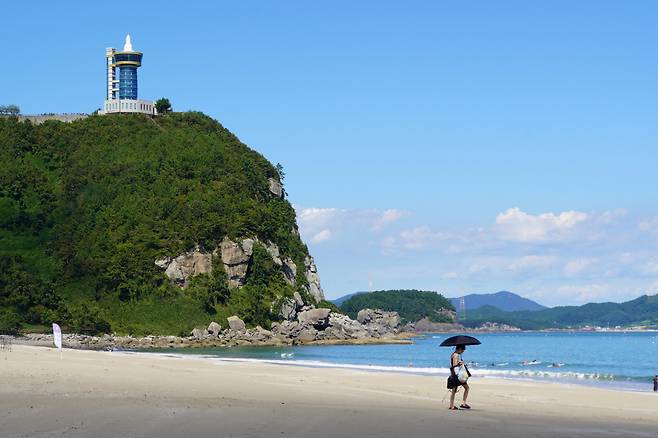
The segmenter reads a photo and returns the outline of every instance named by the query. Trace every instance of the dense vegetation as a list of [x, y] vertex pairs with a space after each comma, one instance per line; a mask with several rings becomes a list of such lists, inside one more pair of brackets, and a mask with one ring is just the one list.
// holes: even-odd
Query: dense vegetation
[[154, 265], [155, 258], [180, 254], [198, 244], [211, 251], [225, 235], [233, 239], [248, 236], [275, 243], [302, 268], [307, 249], [296, 232], [295, 213], [288, 201], [270, 195], [267, 178], [283, 179], [282, 171], [245, 145], [217, 122], [199, 113], [172, 113], [153, 119], [140, 115], [93, 116], [73, 123], [50, 121], [36, 126], [13, 117], [0, 117], [0, 271], [0, 331], [11, 332], [23, 328], [38, 328], [54, 321], [81, 332], [156, 333], [176, 334], [189, 332], [192, 327], [236, 313], [249, 323], [266, 325], [277, 316], [272, 304], [279, 296], [291, 296], [294, 289], [286, 284], [279, 268], [260, 245], [255, 246], [246, 287], [229, 291], [223, 269], [215, 269], [212, 275], [198, 276], [186, 290], [171, 285], [162, 271]]
[[645, 295], [634, 300], [622, 303], [592, 303], [581, 306], [568, 306], [556, 307], [538, 311], [523, 311], [505, 312], [491, 306], [486, 306], [467, 312], [466, 318], [459, 321], [468, 326], [477, 326], [485, 322], [495, 322], [513, 325], [523, 329], [531, 330], [549, 328], [577, 328], [585, 326], [593, 326], [608, 327], [637, 325], [658, 326], [658, 295], [649, 296]]
[[440, 294], [430, 291], [408, 290], [387, 290], [353, 295], [341, 304], [340, 309], [350, 316], [355, 318], [359, 310], [367, 308], [398, 312], [403, 322], [414, 322], [427, 317], [431, 322], [452, 322], [452, 318], [444, 311], [454, 311], [454, 307], [449, 300]]

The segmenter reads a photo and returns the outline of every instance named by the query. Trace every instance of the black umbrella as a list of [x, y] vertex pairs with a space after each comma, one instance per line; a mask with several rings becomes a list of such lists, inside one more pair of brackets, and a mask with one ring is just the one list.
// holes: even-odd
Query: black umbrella
[[464, 335], [458, 335], [449, 338], [443, 341], [439, 346], [445, 347], [461, 345], [480, 345], [481, 343], [479, 340], [473, 337]]

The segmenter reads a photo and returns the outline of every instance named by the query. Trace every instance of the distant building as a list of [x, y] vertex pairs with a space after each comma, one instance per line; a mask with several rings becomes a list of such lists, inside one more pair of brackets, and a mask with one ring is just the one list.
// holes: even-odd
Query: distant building
[[142, 113], [156, 116], [157, 112], [152, 101], [142, 100], [138, 100], [138, 85], [137, 70], [141, 66], [143, 54], [133, 50], [130, 35], [127, 34], [123, 50], [119, 51], [113, 48], [106, 48], [106, 66], [107, 70], [106, 79], [106, 98], [101, 114], [116, 113]]

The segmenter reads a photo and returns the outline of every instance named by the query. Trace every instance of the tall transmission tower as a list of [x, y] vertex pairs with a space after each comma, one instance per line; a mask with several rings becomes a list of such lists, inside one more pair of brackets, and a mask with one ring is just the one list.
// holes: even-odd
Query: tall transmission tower
[[466, 297], [462, 296], [459, 301], [459, 310], [461, 313], [461, 319], [464, 320], [466, 319], [466, 313], [465, 298]]

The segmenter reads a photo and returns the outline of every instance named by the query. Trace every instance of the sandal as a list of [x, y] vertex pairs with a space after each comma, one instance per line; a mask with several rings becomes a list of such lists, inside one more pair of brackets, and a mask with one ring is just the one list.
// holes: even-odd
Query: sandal
[[455, 406], [452, 407], [447, 408], [450, 410], [461, 410]]
[[471, 409], [471, 407], [467, 404], [462, 404], [461, 403], [460, 408], [467, 409]]

